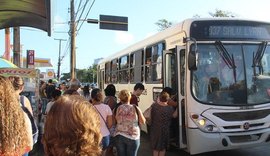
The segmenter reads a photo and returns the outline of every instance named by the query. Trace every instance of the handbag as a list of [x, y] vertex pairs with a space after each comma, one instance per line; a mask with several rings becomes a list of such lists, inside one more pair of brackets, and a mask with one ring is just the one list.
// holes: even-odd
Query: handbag
[[151, 125], [151, 115], [152, 109], [152, 105], [146, 109], [143, 113], [144, 116], [146, 120], [146, 124], [149, 125]]

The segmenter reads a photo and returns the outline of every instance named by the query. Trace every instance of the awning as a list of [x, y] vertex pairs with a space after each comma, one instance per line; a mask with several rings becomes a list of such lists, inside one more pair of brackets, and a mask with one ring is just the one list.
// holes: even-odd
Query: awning
[[5, 59], [1, 58], [0, 59], [0, 68], [18, 68], [16, 65], [9, 61]]
[[21, 77], [23, 77], [34, 78], [39, 76], [39, 71], [35, 69], [25, 68], [0, 68], [0, 75], [5, 76], [5, 77], [19, 75]]
[[51, 0], [0, 0], [0, 29], [12, 27], [23, 26], [37, 28], [46, 31], [48, 34], [48, 36], [51, 36]]

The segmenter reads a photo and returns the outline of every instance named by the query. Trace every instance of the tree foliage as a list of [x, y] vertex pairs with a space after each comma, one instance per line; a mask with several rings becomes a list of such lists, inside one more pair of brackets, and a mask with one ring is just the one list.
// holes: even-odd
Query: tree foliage
[[158, 31], [161, 31], [166, 29], [172, 26], [172, 22], [167, 21], [169, 20], [163, 19], [159, 19], [161, 20], [157, 20], [159, 21], [155, 23], [158, 27]]
[[[209, 12], [209, 15], [212, 17], [234, 17], [238, 16], [236, 14], [229, 11], [225, 11], [218, 9], [216, 9], [215, 12]], [[173, 23], [165, 19], [161, 19], [159, 20], [155, 23], [158, 27], [158, 30], [161, 31], [166, 29], [172, 26]], [[197, 14], [192, 17], [194, 18], [200, 18], [201, 16]]]
[[[81, 82], [89, 82], [93, 83], [92, 82], [96, 83], [97, 81], [97, 66], [98, 65], [94, 64], [93, 65], [86, 69], [76, 69], [76, 73], [77, 79]], [[71, 75], [69, 74], [71, 73], [63, 73], [61, 79], [62, 80], [68, 81], [69, 80]]]
[[225, 11], [217, 9], [216, 10], [214, 13], [210, 12], [209, 11], [210, 16], [215, 17], [235, 17], [237, 16], [233, 13], [228, 11]]

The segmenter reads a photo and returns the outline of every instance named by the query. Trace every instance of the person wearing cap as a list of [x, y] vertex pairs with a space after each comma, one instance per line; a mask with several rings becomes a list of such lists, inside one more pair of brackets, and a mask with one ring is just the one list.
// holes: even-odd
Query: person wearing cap
[[80, 92], [79, 94], [78, 90], [80, 87], [80, 81], [77, 79], [71, 79], [69, 82], [69, 87], [64, 93], [65, 96], [66, 94], [73, 95], [80, 95]]

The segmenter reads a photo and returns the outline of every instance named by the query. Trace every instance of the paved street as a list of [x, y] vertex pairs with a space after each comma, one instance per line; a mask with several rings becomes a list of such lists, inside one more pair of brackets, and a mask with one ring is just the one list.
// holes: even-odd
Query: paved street
[[[219, 151], [206, 153], [195, 155], [198, 156], [270, 156], [270, 150], [269, 146], [264, 146], [260, 147], [256, 147], [247, 149], [241, 149], [225, 151]], [[138, 156], [151, 156], [151, 152], [149, 140], [147, 135], [143, 133], [142, 133], [140, 149], [139, 150]], [[167, 151], [167, 155], [165, 156], [190, 156], [189, 154], [183, 151], [176, 149], [171, 149]], [[44, 156], [43, 148], [41, 144], [36, 144], [34, 149], [31, 153], [30, 156]]]

